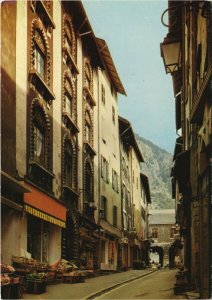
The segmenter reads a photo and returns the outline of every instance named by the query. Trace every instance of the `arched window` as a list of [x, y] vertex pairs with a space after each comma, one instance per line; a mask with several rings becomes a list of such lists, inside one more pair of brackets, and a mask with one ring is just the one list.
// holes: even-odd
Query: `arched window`
[[86, 142], [91, 143], [91, 120], [90, 115], [88, 111], [86, 111], [85, 118], [85, 138]]
[[93, 174], [91, 166], [89, 162], [86, 162], [85, 169], [85, 200], [88, 204], [88, 202], [92, 202], [93, 200]]
[[44, 81], [50, 86], [50, 51], [47, 36], [45, 32], [44, 27], [41, 21], [35, 18], [32, 22], [31, 37], [32, 35], [31, 44], [31, 70], [35, 69], [36, 71], [43, 80]]
[[47, 152], [46, 145], [47, 144], [46, 137], [46, 125], [45, 116], [42, 110], [38, 108], [37, 108], [33, 116], [33, 123], [34, 143], [34, 159], [40, 163], [42, 165], [46, 167], [47, 165], [47, 161], [46, 150]]
[[70, 80], [72, 80], [68, 77], [66, 77], [65, 82], [65, 86], [64, 84], [65, 90], [65, 110], [67, 114], [71, 117], [72, 117], [73, 111], [73, 85], [72, 87]]
[[65, 48], [71, 56], [74, 61], [76, 61], [76, 40], [73, 26], [72, 21], [69, 15], [65, 14], [64, 13], [63, 22], [63, 47], [65, 47]]

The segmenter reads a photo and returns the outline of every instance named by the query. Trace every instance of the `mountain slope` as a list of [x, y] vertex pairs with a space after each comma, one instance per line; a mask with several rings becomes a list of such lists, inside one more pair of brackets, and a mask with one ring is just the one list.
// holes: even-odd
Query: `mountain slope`
[[170, 176], [172, 164], [172, 155], [166, 151], [155, 145], [151, 142], [137, 135], [136, 134], [136, 138], [144, 158], [145, 163], [142, 163], [142, 173], [146, 174], [149, 178], [150, 190], [152, 202], [151, 206], [152, 208], [165, 209], [174, 208], [174, 201], [171, 195], [171, 180]]

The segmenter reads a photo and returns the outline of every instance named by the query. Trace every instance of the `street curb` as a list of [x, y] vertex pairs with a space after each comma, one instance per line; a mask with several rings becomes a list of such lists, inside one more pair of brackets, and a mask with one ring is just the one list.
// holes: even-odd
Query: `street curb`
[[86, 297], [85, 300], [92, 300], [101, 295], [107, 292], [116, 288], [129, 282], [134, 281], [141, 278], [151, 274], [159, 270], [156, 270], [158, 269], [151, 271], [147, 273], [141, 275], [137, 277], [132, 278], [122, 282], [116, 284], [108, 287], [95, 293], [90, 295], [91, 296]]

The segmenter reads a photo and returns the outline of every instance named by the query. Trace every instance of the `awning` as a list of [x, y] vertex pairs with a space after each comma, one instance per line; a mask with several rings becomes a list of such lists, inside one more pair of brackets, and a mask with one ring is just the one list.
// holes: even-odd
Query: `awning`
[[34, 216], [39, 218], [56, 225], [61, 227], [64, 228], [66, 227], [65, 222], [62, 221], [51, 216], [36, 209], [30, 206], [25, 204], [24, 206], [24, 210], [30, 214]]
[[25, 183], [26, 187], [31, 190], [31, 193], [24, 194], [24, 197], [25, 209], [28, 213], [52, 223], [62, 227], [65, 227], [66, 217], [66, 207], [61, 203], [57, 200], [41, 191], [31, 185]]

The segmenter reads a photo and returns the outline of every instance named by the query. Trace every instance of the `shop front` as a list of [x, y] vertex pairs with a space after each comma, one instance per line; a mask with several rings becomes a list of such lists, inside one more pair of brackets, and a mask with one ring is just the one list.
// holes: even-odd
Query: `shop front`
[[61, 258], [61, 229], [66, 227], [66, 207], [56, 199], [44, 193], [31, 185], [27, 184], [27, 186], [31, 192], [24, 195], [24, 210], [26, 214], [26, 221], [27, 243], [26, 250], [31, 257], [39, 261], [47, 263], [52, 263], [57, 260]]

